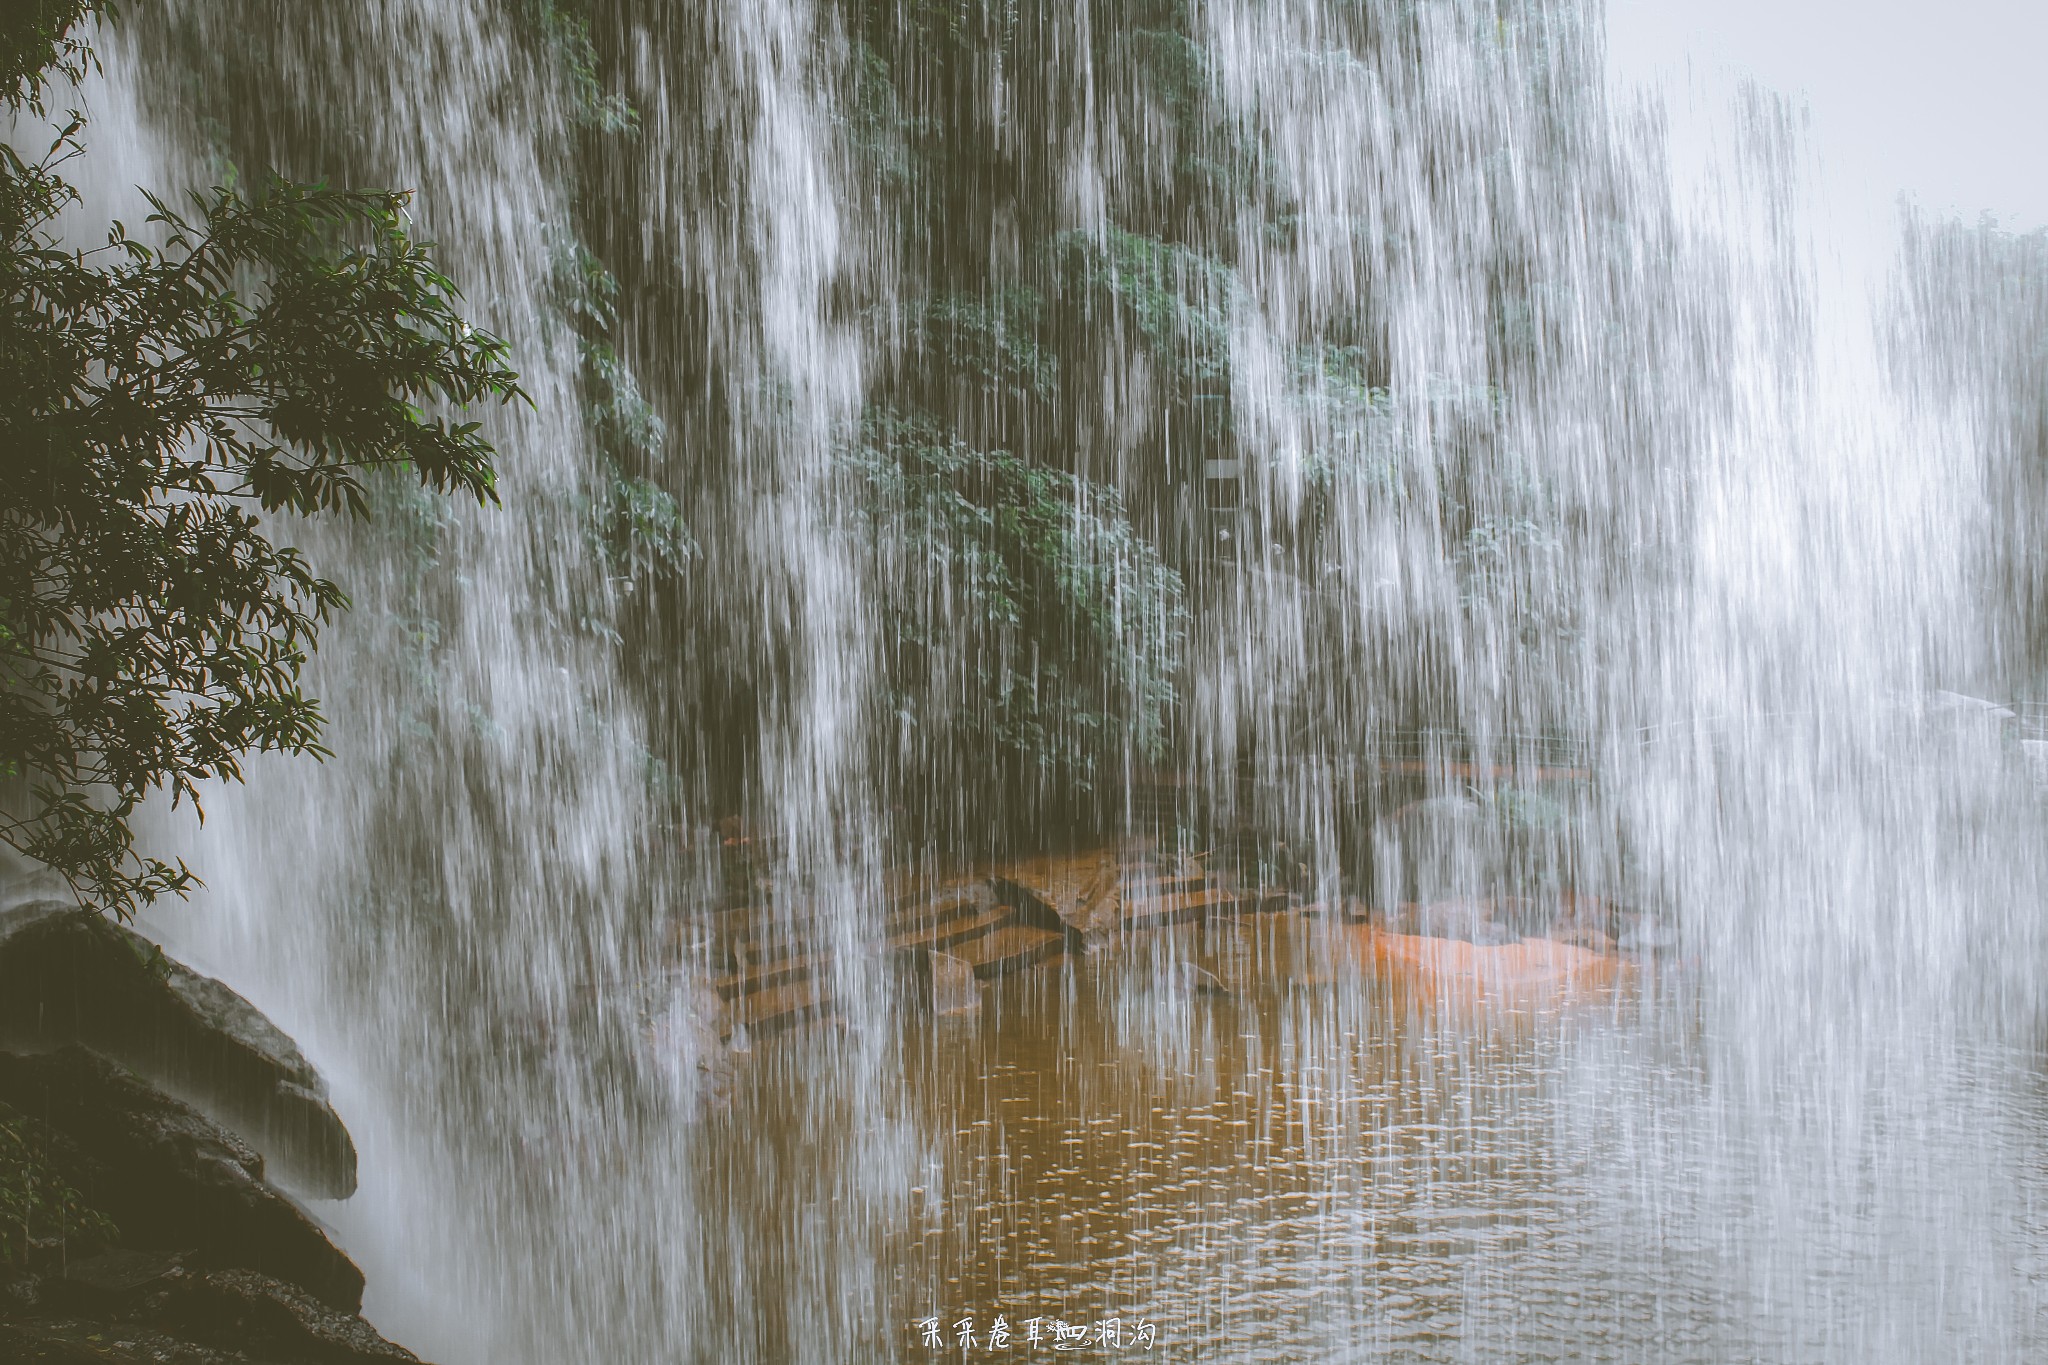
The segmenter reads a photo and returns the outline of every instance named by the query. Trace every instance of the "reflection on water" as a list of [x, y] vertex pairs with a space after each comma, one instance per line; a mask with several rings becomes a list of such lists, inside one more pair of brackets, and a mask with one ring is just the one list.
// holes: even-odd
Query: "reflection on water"
[[[1723, 1069], [1699, 1027], [1699, 988], [1687, 963], [1644, 959], [1578, 988], [1470, 993], [1457, 978], [1390, 970], [1369, 929], [1284, 916], [1191, 930], [992, 984], [980, 1015], [911, 1021], [901, 1043], [928, 1149], [884, 1248], [893, 1312], [849, 1358], [958, 1359], [1052, 1357], [1194, 1360], [1589, 1360], [2022, 1359], [2042, 1341], [2040, 1134], [2048, 1125], [2032, 1053], [1980, 1043], [1891, 1058], [1894, 1082], [1946, 1087], [1951, 1107], [1934, 1115], [1915, 1100], [1894, 1117], [1881, 1085], [1863, 1095], [1863, 1113], [1814, 1112], [1843, 1101], [1840, 1084], [1806, 1086], [1795, 1057], [1774, 1077]], [[775, 1129], [818, 1038], [797, 1034], [760, 1047], [734, 1135]], [[1085, 1341], [1060, 1344], [1054, 1323], [1088, 1327]]]
[[[952, 1122], [953, 1149], [934, 1166], [903, 1251], [902, 1303], [954, 1317], [952, 1310], [1156, 1322], [1165, 1359], [1355, 1358], [1366, 1347], [1417, 1355], [1457, 1351], [1458, 1323], [1526, 1267], [1529, 1254], [1562, 1238], [1585, 1191], [1556, 1144], [1554, 1098], [1572, 1035], [1633, 1006], [1628, 992], [1563, 1012], [1447, 1007], [1378, 989], [1360, 964], [1367, 929], [1306, 929], [1268, 944], [1277, 970], [1230, 997], [1188, 991], [1141, 960], [1081, 967], [1070, 979], [1023, 983], [1005, 993], [977, 1030], [935, 1035], [919, 1051], [921, 1089], [934, 1123]], [[1561, 1341], [1600, 1341], [1574, 1330], [1570, 1313], [1531, 1329]]]

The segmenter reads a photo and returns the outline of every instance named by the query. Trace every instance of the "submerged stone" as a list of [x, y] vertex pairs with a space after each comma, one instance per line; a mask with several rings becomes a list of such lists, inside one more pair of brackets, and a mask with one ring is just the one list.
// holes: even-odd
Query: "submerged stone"
[[1183, 962], [1174, 964], [1169, 975], [1171, 981], [1178, 987], [1193, 995], [1220, 998], [1234, 998], [1236, 993], [1211, 971], [1194, 963]]
[[932, 995], [932, 1009], [938, 1015], [962, 1015], [978, 1011], [981, 1006], [980, 989], [974, 966], [964, 959], [945, 952], [932, 950], [928, 953]]

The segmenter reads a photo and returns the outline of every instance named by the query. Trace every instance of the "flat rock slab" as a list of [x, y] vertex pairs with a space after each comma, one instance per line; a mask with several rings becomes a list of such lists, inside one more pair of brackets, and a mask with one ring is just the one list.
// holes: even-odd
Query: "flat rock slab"
[[758, 992], [809, 980], [830, 964], [829, 954], [816, 953], [788, 958], [765, 960], [717, 978], [712, 984], [718, 996], [727, 1003]]
[[[990, 978], [1024, 970], [1062, 952], [1066, 942], [1064, 934], [1019, 924], [1006, 927], [960, 946], [953, 960], [961, 962], [977, 978]], [[946, 954], [934, 954], [935, 961]]]
[[926, 925], [913, 926], [891, 937], [887, 943], [891, 951], [915, 951], [919, 949], [949, 951], [961, 944], [986, 935], [1012, 922], [1016, 915], [1009, 907], [997, 906]]
[[327, 1307], [353, 1314], [359, 1310], [364, 1281], [361, 1273], [297, 1204], [264, 1182], [263, 1157], [193, 1108], [152, 1088], [118, 1065], [82, 1048], [71, 1047], [32, 1057], [0, 1052], [0, 1101], [63, 1134], [99, 1166], [85, 1195], [117, 1224], [125, 1244], [139, 1250], [195, 1248], [212, 1263], [261, 1271], [300, 1286]]
[[1212, 889], [1195, 892], [1176, 893], [1158, 897], [1137, 897], [1126, 895], [1121, 903], [1121, 927], [1129, 929], [1162, 927], [1203, 922], [1212, 917], [1236, 912], [1238, 900], [1234, 893]]
[[126, 1249], [117, 1249], [99, 1255], [70, 1261], [63, 1267], [62, 1284], [72, 1293], [93, 1296], [124, 1297], [162, 1282], [184, 1267], [182, 1255]]

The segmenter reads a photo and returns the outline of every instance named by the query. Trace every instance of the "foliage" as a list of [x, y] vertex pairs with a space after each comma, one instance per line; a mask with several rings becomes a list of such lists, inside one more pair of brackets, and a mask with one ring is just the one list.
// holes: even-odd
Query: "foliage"
[[985, 296], [942, 294], [919, 305], [911, 312], [912, 335], [919, 352], [941, 358], [948, 372], [966, 379], [982, 394], [1020, 400], [1050, 401], [1057, 393], [1057, 362], [1051, 353], [1037, 342], [1036, 333], [1042, 323], [1043, 299], [1033, 290], [1013, 285], [991, 289]]
[[1574, 811], [1564, 798], [1583, 798], [1584, 793], [1575, 789], [1577, 784], [1567, 783], [1552, 784], [1559, 789], [1550, 791], [1538, 786], [1506, 786], [1478, 794], [1504, 828], [1512, 832], [1550, 835], [1570, 830]]
[[863, 440], [847, 457], [866, 491], [863, 511], [875, 543], [902, 557], [891, 566], [890, 675], [904, 724], [928, 754], [953, 749], [987, 756], [1023, 780], [1087, 789], [1128, 752], [1155, 756], [1164, 743], [1171, 679], [1186, 628], [1179, 578], [1130, 527], [1114, 490], [948, 437], [928, 422], [882, 413], [868, 421]]
[[631, 134], [638, 130], [638, 115], [623, 96], [605, 93], [599, 80], [597, 55], [587, 17], [573, 9], [574, 0], [526, 0], [526, 15], [548, 47], [556, 68], [566, 86], [572, 119], [577, 125], [605, 134]]
[[1174, 28], [1138, 27], [1121, 36], [1121, 45], [1131, 60], [1131, 65], [1147, 77], [1146, 85], [1176, 116], [1185, 117], [1199, 113], [1207, 91], [1209, 59], [1206, 49], [1187, 34]]
[[[266, 534], [260, 513], [368, 515], [365, 479], [375, 470], [405, 470], [423, 486], [495, 502], [492, 450], [475, 422], [456, 422], [424, 408], [522, 399], [502, 342], [470, 326], [456, 311], [457, 290], [409, 232], [405, 194], [332, 190], [273, 179], [253, 192], [220, 187], [179, 209], [152, 197], [149, 244], [116, 222], [102, 248], [75, 251], [59, 243], [54, 220], [77, 196], [57, 171], [83, 150], [75, 114], [37, 162], [0, 146], [0, 376], [0, 446], [11, 453], [0, 469], [0, 764], [31, 786], [25, 809], [0, 814], [0, 841], [61, 873], [81, 900], [128, 916], [138, 905], [195, 884], [189, 869], [136, 855], [129, 818], [153, 791], [198, 803], [200, 781], [239, 778], [244, 755], [263, 750], [321, 754], [319, 705], [299, 690], [300, 673], [321, 624], [346, 603], [341, 589]], [[74, 4], [37, 38], [42, 65], [81, 59], [66, 26], [94, 7]], [[44, 77], [30, 75], [9, 91], [15, 109], [37, 107]], [[0, 49], [15, 53], [26, 40], [11, 19]]]
[[666, 440], [666, 428], [652, 404], [643, 396], [634, 372], [608, 343], [587, 341], [582, 346], [584, 375], [591, 395], [590, 410], [602, 441], [615, 450], [629, 450], [658, 459]]
[[544, 230], [544, 240], [548, 243], [552, 300], [580, 331], [588, 329], [600, 334], [608, 333], [616, 322], [619, 287], [616, 279], [595, 254], [570, 230], [549, 224]]
[[629, 469], [658, 467], [666, 457], [669, 435], [666, 423], [643, 393], [634, 370], [608, 340], [617, 322], [618, 282], [601, 260], [571, 233], [558, 233], [553, 253], [554, 303], [577, 333], [581, 367], [579, 378], [585, 415], [596, 437], [597, 468], [592, 490], [578, 507], [585, 535], [612, 577], [636, 578], [649, 570], [678, 575], [697, 549], [676, 498], [653, 480], [628, 473]]
[[906, 116], [894, 85], [888, 61], [875, 46], [857, 37], [851, 44], [847, 85], [840, 115], [849, 149], [882, 189], [900, 190], [915, 182], [918, 166], [911, 152], [911, 140], [929, 135], [930, 126]]
[[110, 1241], [117, 1233], [111, 1221], [88, 1205], [84, 1197], [57, 1172], [38, 1124], [0, 1103], [0, 1266], [24, 1263], [32, 1245], [84, 1234]]
[[1295, 358], [1296, 388], [1314, 439], [1304, 461], [1306, 480], [1317, 495], [1326, 496], [1340, 484], [1362, 485], [1378, 495], [1397, 494], [1399, 487], [1399, 416], [1391, 392], [1370, 379], [1368, 359], [1359, 347], [1307, 348]]
[[1188, 379], [1213, 382], [1228, 375], [1230, 312], [1237, 290], [1234, 273], [1223, 264], [1190, 248], [1140, 234], [1111, 228], [1100, 240], [1078, 233], [1067, 234], [1056, 246], [1066, 276], [1084, 288], [1105, 293], [1124, 309], [1149, 347]]
[[41, 118], [47, 112], [43, 97], [49, 78], [76, 82], [92, 67], [94, 59], [90, 47], [72, 32], [89, 14], [109, 12], [109, 6], [97, 0], [14, 0], [15, 10], [0, 26], [0, 103], [11, 109], [25, 110]]
[[675, 497], [651, 480], [627, 476], [613, 463], [599, 471], [600, 484], [586, 512], [586, 523], [594, 546], [611, 575], [634, 578], [651, 569], [678, 575], [698, 550]]

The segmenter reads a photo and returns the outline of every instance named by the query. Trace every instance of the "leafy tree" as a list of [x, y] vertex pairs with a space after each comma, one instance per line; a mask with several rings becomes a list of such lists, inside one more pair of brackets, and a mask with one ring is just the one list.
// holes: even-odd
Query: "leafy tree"
[[[0, 639], [0, 771], [14, 789], [0, 815], [0, 841], [63, 875], [82, 903], [120, 913], [196, 883], [190, 869], [137, 854], [130, 817], [151, 792], [197, 803], [201, 781], [239, 778], [250, 751], [323, 754], [319, 704], [300, 690], [301, 671], [322, 624], [347, 604], [341, 589], [268, 535], [263, 514], [368, 516], [364, 479], [377, 468], [408, 470], [426, 487], [495, 502], [493, 452], [474, 422], [451, 421], [436, 409], [524, 399], [502, 341], [472, 327], [456, 311], [458, 291], [408, 229], [407, 195], [269, 180], [253, 192], [219, 187], [179, 208], [152, 197], [148, 242], [113, 224], [102, 247], [81, 251], [61, 244], [54, 220], [78, 196], [58, 172], [82, 151], [83, 118], [70, 112], [36, 160], [0, 144]], [[76, 29], [106, 9], [100, 0], [29, 0], [0, 17], [0, 103], [43, 119], [52, 81], [78, 77], [94, 59]]]

